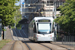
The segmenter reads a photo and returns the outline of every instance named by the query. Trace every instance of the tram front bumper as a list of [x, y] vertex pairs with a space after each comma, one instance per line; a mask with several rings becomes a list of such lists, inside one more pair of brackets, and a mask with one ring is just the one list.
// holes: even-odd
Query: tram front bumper
[[37, 37], [37, 41], [54, 41], [54, 38], [52, 37]]

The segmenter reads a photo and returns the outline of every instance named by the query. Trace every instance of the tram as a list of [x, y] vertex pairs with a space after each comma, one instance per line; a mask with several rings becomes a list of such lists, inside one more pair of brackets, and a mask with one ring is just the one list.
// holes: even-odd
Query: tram
[[53, 19], [54, 21], [53, 17], [34, 17], [34, 19], [30, 22], [29, 27], [29, 39], [35, 41], [35, 42], [42, 41], [51, 41], [49, 42], [54, 41], [54, 24]]

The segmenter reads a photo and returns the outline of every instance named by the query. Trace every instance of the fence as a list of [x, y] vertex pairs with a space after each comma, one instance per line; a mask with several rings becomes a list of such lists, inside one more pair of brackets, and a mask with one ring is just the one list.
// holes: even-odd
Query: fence
[[58, 36], [56, 40], [57, 41], [62, 42], [62, 44], [71, 46], [75, 47], [75, 36], [63, 36], [65, 37]]
[[65, 36], [63, 37], [57, 37], [57, 41], [61, 41], [68, 42], [75, 42], [75, 36]]

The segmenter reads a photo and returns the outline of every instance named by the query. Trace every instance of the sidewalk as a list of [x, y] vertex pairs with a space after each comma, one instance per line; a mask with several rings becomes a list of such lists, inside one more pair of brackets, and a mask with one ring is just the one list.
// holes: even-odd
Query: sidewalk
[[5, 34], [5, 39], [13, 40], [12, 33], [11, 34], [11, 29], [7, 28], [6, 35]]

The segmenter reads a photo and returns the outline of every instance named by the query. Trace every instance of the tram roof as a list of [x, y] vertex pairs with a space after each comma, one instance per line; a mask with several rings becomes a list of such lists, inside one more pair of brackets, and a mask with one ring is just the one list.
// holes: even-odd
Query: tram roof
[[34, 20], [45, 19], [49, 19], [53, 20], [53, 17], [34, 17]]

